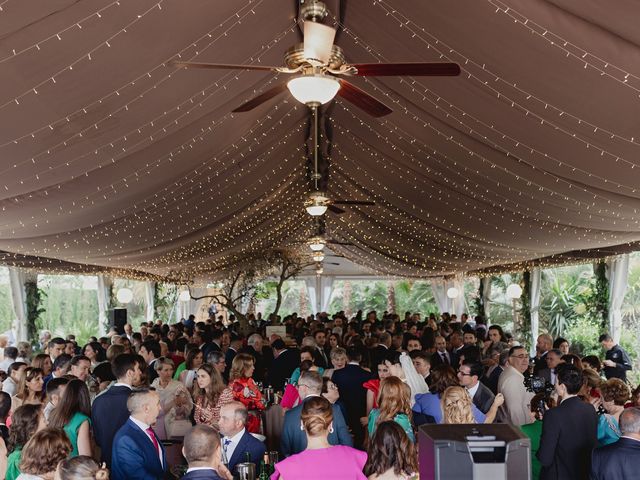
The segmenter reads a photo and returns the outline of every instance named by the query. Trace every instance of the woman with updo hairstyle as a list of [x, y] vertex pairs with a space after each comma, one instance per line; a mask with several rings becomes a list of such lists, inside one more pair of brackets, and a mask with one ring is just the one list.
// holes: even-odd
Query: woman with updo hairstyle
[[255, 367], [255, 360], [253, 356], [245, 353], [238, 353], [233, 359], [229, 377], [229, 386], [233, 393], [234, 400], [241, 402], [247, 408], [248, 416], [246, 423], [246, 428], [249, 433], [260, 433], [261, 416], [260, 412], [265, 410], [265, 406], [263, 402], [261, 393], [252, 377]]
[[503, 395], [499, 393], [495, 398], [490, 408], [485, 415], [475, 407], [470, 396], [465, 388], [458, 386], [451, 386], [446, 389], [441, 398], [442, 421], [438, 423], [449, 424], [463, 424], [486, 423], [492, 423], [495, 419], [498, 409], [503, 403], [504, 399]]
[[58, 480], [109, 480], [109, 470], [101, 466], [92, 458], [88, 456], [78, 456], [72, 458], [66, 459], [60, 462], [57, 467], [55, 479]]
[[39, 479], [48, 480], [53, 480], [57, 467], [60, 462], [68, 457], [72, 450], [72, 446], [70, 441], [65, 433], [62, 429], [50, 428], [45, 428], [37, 433], [28, 441], [23, 450], [22, 456], [19, 467], [21, 472], [16, 480], [35, 480]]
[[368, 458], [364, 471], [369, 480], [408, 480], [418, 473], [417, 452], [413, 442], [408, 437], [401, 426], [393, 421], [384, 421], [379, 424], [373, 436], [369, 441]]
[[630, 390], [626, 383], [620, 379], [616, 378], [611, 378], [601, 385], [602, 396], [599, 403], [596, 399], [593, 403], [596, 409], [602, 404], [606, 413], [599, 414], [597, 435], [599, 445], [602, 446], [617, 442], [621, 435], [619, 424], [620, 415], [624, 410], [624, 406], [631, 396]]
[[340, 478], [358, 480], [366, 479], [362, 471], [367, 459], [367, 454], [354, 448], [340, 445], [330, 446], [328, 436], [333, 429], [333, 414], [330, 402], [323, 397], [312, 397], [306, 399], [302, 407], [300, 428], [306, 433], [307, 441], [307, 446], [305, 450], [291, 456], [280, 462], [275, 464], [275, 472], [271, 475], [271, 480], [294, 480], [300, 478], [304, 478], [308, 480], [321, 480], [333, 478]]

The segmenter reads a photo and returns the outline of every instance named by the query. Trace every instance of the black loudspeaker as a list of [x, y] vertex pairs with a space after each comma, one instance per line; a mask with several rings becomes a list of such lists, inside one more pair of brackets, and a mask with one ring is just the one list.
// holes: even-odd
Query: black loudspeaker
[[120, 335], [124, 334], [124, 327], [127, 322], [127, 308], [115, 308], [109, 310], [109, 327], [115, 327], [117, 333]]

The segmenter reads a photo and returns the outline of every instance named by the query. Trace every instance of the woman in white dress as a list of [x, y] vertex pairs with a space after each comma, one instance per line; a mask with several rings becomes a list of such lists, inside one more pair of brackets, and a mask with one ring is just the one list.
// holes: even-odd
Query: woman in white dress
[[151, 385], [158, 393], [160, 397], [161, 411], [157, 419], [155, 431], [159, 438], [164, 440], [176, 435], [180, 429], [174, 428], [177, 422], [187, 422], [190, 427], [189, 416], [193, 407], [192, 399], [184, 385], [179, 381], [173, 379], [174, 367], [174, 362], [170, 359], [165, 357], [161, 357], [156, 361], [154, 366], [159, 376], [153, 381]]

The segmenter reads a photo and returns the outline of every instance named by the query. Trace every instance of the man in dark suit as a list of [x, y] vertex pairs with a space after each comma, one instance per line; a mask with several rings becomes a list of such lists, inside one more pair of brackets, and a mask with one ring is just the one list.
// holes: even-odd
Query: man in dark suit
[[434, 341], [435, 342], [436, 352], [433, 353], [431, 359], [431, 363], [432, 369], [442, 364], [451, 365], [452, 361], [449, 353], [446, 348], [446, 339], [441, 336], [437, 336]]
[[534, 362], [534, 368], [533, 372], [534, 376], [539, 376], [540, 370], [547, 368], [546, 357], [548, 352], [552, 349], [553, 345], [553, 339], [550, 334], [545, 333], [538, 336], [536, 344], [536, 356], [533, 358]]
[[347, 350], [348, 363], [344, 368], [334, 371], [332, 378], [339, 390], [340, 396], [347, 410], [347, 423], [354, 435], [354, 445], [359, 448], [363, 447], [364, 435], [364, 431], [360, 419], [366, 416], [366, 390], [362, 385], [370, 379], [372, 374], [360, 367], [361, 354], [359, 350], [350, 346]]
[[[298, 383], [298, 391], [300, 396], [303, 400], [299, 405], [286, 412], [284, 422], [281, 440], [281, 452], [286, 457], [301, 452], [307, 448], [307, 437], [305, 432], [301, 428], [301, 419], [302, 405], [307, 398], [321, 395], [322, 385], [322, 378], [317, 372], [311, 371], [305, 371], [301, 376]], [[344, 418], [338, 406], [332, 404], [333, 418], [333, 431], [329, 433], [328, 440], [331, 445], [339, 445], [352, 446], [353, 443]]]
[[117, 431], [127, 420], [129, 416], [129, 411], [127, 407], [127, 401], [133, 386], [137, 386], [143, 377], [137, 361], [137, 354], [120, 354], [112, 360], [112, 370], [117, 379], [116, 383], [107, 390], [97, 396], [92, 405], [92, 419], [95, 441], [101, 449], [101, 461], [105, 462], [110, 468], [113, 441]]
[[640, 465], [640, 408], [634, 407], [624, 410], [620, 417], [620, 427], [622, 434], [621, 438], [616, 442], [594, 450], [592, 454], [591, 469], [591, 480], [626, 480], [638, 477], [638, 465]]
[[555, 388], [557, 393], [562, 399], [560, 405], [547, 411], [544, 416], [541, 437], [537, 457], [542, 467], [540, 476], [540, 480], [584, 479], [588, 477], [591, 461], [591, 452], [597, 444], [597, 415], [593, 406], [581, 400], [577, 395], [584, 383], [581, 370], [572, 365], [564, 364], [557, 368], [557, 382]]
[[248, 452], [251, 462], [258, 464], [262, 459], [266, 449], [265, 445], [248, 432], [245, 427], [248, 415], [246, 407], [241, 402], [231, 402], [223, 406], [220, 411], [219, 430], [223, 436], [222, 443], [223, 458], [227, 459], [227, 465], [230, 472], [234, 473], [236, 465], [244, 462]]
[[139, 350], [139, 354], [143, 357], [148, 366], [147, 369], [147, 376], [149, 383], [153, 382], [159, 375], [155, 368], [155, 363], [157, 359], [161, 356], [161, 350], [160, 343], [155, 340], [147, 340], [142, 343]]
[[555, 385], [557, 378], [556, 369], [559, 364], [563, 363], [562, 358], [562, 352], [557, 349], [552, 349], [547, 352], [545, 356], [545, 360], [547, 365], [547, 368], [540, 369], [537, 376], [544, 379], [547, 382], [552, 385]]
[[223, 377], [228, 383], [229, 376], [233, 361], [238, 352], [242, 346], [243, 341], [242, 337], [234, 333], [231, 336], [230, 345], [225, 355], [226, 368]]
[[67, 374], [70, 367], [70, 363], [72, 358], [70, 355], [64, 353], [55, 358], [52, 365], [52, 371], [48, 375], [44, 377], [43, 382], [43, 393], [47, 392], [46, 391], [46, 386], [51, 379], [56, 378], [60, 378]]
[[485, 385], [495, 394], [497, 394], [497, 387], [500, 376], [504, 370], [503, 364], [506, 362], [506, 356], [508, 351], [508, 347], [505, 352], [506, 343], [499, 343], [490, 347], [488, 353], [487, 358], [482, 361], [483, 365], [488, 368], [480, 381]]
[[392, 339], [391, 335], [387, 332], [382, 332], [379, 336], [379, 342], [375, 349], [373, 350], [372, 355], [372, 371], [377, 373], [378, 365], [385, 360], [388, 354], [390, 348], [392, 344]]
[[156, 421], [161, 410], [159, 394], [153, 390], [143, 389], [131, 393], [127, 402], [127, 406], [131, 415], [122, 427], [117, 432], [113, 442], [111, 472], [110, 480], [162, 480], [167, 469], [167, 462], [164, 449], [159, 439], [151, 427]]
[[271, 386], [277, 391], [283, 391], [286, 379], [291, 377], [292, 373], [300, 365], [300, 355], [298, 349], [288, 349], [282, 339], [276, 339], [272, 345], [274, 352], [274, 359], [268, 374], [268, 379]]
[[208, 359], [210, 354], [214, 352], [222, 352], [222, 348], [221, 345], [223, 333], [222, 330], [214, 329], [210, 335], [211, 340], [204, 343], [200, 348], [202, 350], [204, 358]]
[[185, 435], [182, 452], [188, 464], [188, 469], [182, 479], [187, 480], [222, 480], [221, 473], [227, 470], [221, 462], [221, 446], [219, 434], [213, 427], [205, 424], [197, 424]]
[[326, 348], [327, 343], [326, 340], [326, 332], [322, 329], [318, 329], [313, 334], [316, 344], [314, 355], [314, 361], [315, 365], [324, 369], [332, 368], [330, 358], [329, 352]]
[[483, 372], [483, 368], [481, 364], [473, 361], [464, 361], [458, 371], [458, 379], [461, 386], [465, 387], [471, 398], [473, 403], [482, 413], [486, 414], [493, 404], [495, 397], [491, 390], [479, 381]]
[[255, 382], [263, 382], [266, 372], [265, 360], [262, 352], [263, 340], [262, 335], [255, 333], [249, 336], [246, 347], [240, 349], [240, 353], [245, 353], [254, 357], [255, 363], [254, 361], [255, 368], [252, 377]]

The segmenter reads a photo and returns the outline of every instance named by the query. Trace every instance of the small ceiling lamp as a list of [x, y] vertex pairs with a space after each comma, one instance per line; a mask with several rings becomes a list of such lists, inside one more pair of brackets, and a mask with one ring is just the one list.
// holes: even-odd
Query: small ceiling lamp
[[448, 289], [446, 293], [448, 298], [453, 299], [457, 298], [459, 295], [459, 290], [457, 289], [458, 288], [452, 287]]
[[316, 262], [321, 262], [323, 261], [325, 257], [324, 253], [320, 252], [316, 252], [312, 255], [312, 259]]
[[325, 195], [318, 191], [313, 191], [310, 195], [309, 199], [305, 203], [305, 208], [308, 214], [312, 216], [321, 216], [327, 211], [329, 199]]
[[522, 289], [519, 284], [512, 283], [507, 287], [506, 292], [507, 297], [511, 299], [515, 299], [519, 298], [522, 294]]
[[190, 300], [191, 298], [190, 292], [188, 290], [184, 290], [180, 292], [179, 296], [179, 300], [183, 302], [186, 302]]
[[321, 237], [314, 237], [309, 240], [308, 244], [311, 250], [314, 252], [322, 251], [326, 245], [326, 241]]
[[300, 102], [309, 106], [316, 106], [327, 103], [333, 99], [340, 88], [340, 84], [337, 80], [330, 76], [314, 74], [315, 75], [305, 75], [294, 78], [286, 84], [292, 96]]
[[316, 268], [316, 275], [318, 275], [318, 276], [323, 274], [323, 270], [324, 271], [322, 266], [321, 265]]
[[133, 299], [133, 293], [131, 289], [127, 288], [121, 288], [117, 291], [116, 296], [117, 300], [122, 304], [126, 304], [130, 303]]

